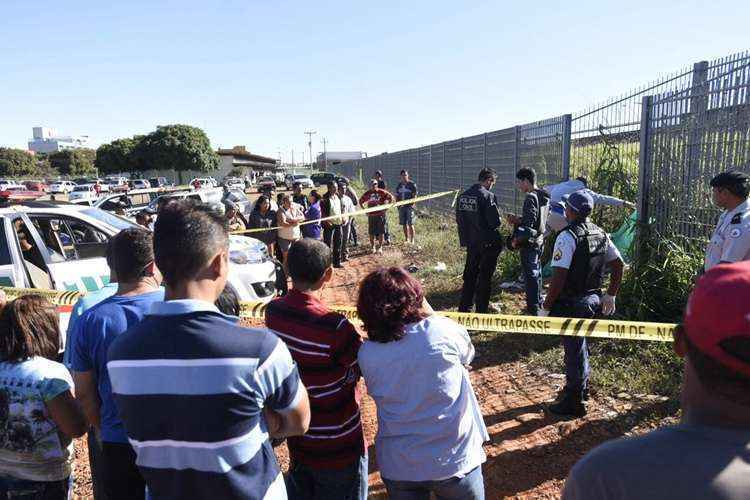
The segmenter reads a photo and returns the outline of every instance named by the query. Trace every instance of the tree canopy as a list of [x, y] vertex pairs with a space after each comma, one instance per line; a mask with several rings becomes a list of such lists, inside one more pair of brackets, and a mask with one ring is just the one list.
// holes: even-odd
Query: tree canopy
[[94, 161], [97, 153], [91, 149], [75, 149], [73, 150], [65, 150], [56, 152], [49, 155], [50, 166], [58, 171], [61, 175], [78, 176], [86, 176], [95, 173]]
[[0, 148], [0, 176], [20, 176], [31, 175], [36, 172], [36, 162], [34, 156], [23, 150], [11, 148]]
[[142, 170], [138, 157], [136, 153], [136, 149], [143, 136], [135, 136], [131, 138], [124, 138], [115, 140], [110, 143], [101, 145], [96, 151], [95, 165], [101, 174], [111, 174], [123, 172], [136, 172]]
[[157, 130], [145, 136], [139, 143], [136, 149], [136, 153], [143, 169], [171, 170], [182, 171], [188, 170], [207, 171], [214, 170], [218, 165], [220, 160], [216, 152], [212, 149], [208, 138], [202, 129], [188, 125], [176, 124], [157, 127]]

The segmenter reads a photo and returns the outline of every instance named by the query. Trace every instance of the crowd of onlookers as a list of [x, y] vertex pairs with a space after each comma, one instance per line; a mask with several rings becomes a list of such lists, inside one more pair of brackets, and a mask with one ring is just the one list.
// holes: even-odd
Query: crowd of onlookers
[[[366, 339], [344, 315], [331, 311], [321, 296], [343, 257], [317, 237], [298, 237], [293, 225], [305, 215], [290, 196], [283, 197], [274, 221], [287, 231], [279, 231], [292, 289], [267, 305], [266, 327], [245, 328], [239, 324], [237, 296], [227, 284], [229, 220], [213, 207], [184, 199], [162, 205], [153, 232], [138, 228], [124, 230], [111, 239], [106, 250], [112, 286], [81, 298], [71, 315], [63, 363], [59, 363], [60, 341], [57, 309], [40, 295], [25, 295], [3, 305], [0, 324], [0, 497], [32, 499], [63, 499], [71, 492], [71, 440], [88, 432], [89, 457], [97, 499], [256, 498], [366, 499], [371, 448], [362, 429], [360, 379], [377, 407], [378, 432], [374, 444], [377, 465], [391, 499], [484, 499], [483, 445], [489, 438], [467, 369], [475, 352], [466, 329], [431, 310], [419, 281], [401, 267], [380, 268], [366, 275], [358, 289], [357, 310]], [[750, 262], [718, 265], [699, 279], [673, 343], [677, 354], [685, 358], [682, 423], [637, 438], [612, 442], [594, 450], [574, 467], [564, 490], [565, 499], [707, 498], [738, 499], [750, 496]], [[290, 456], [289, 472], [282, 475], [272, 447], [286, 438]], [[321, 213], [345, 214], [335, 184]], [[342, 238], [342, 228], [327, 226], [329, 243]], [[268, 199], [258, 209], [260, 217], [272, 210]], [[310, 194], [310, 206], [324, 202]]]

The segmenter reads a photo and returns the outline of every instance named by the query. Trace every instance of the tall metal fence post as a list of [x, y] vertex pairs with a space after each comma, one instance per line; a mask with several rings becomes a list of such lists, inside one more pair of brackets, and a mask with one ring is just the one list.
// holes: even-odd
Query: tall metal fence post
[[562, 180], [567, 182], [570, 178], [571, 131], [572, 129], [572, 114], [567, 114], [562, 116]]
[[487, 166], [487, 133], [483, 133], [483, 159], [482, 168], [486, 168]]
[[689, 130], [687, 149], [687, 170], [684, 174], [683, 181], [683, 196], [690, 201], [689, 192], [695, 188], [694, 179], [700, 178], [700, 166], [702, 155], [701, 148], [708, 106], [708, 92], [707, 83], [709, 62], [702, 61], [694, 64], [690, 94], [690, 117], [688, 122]]
[[[515, 179], [515, 175], [520, 167], [520, 126], [515, 126], [514, 130], [515, 136], [514, 148], [513, 165], [513, 171], [511, 174], [511, 179]], [[518, 191], [513, 185], [514, 201], [514, 211], [518, 206]]]
[[644, 96], [642, 100], [640, 131], [640, 142], [638, 172], [638, 193], [637, 200], [638, 220], [636, 238], [636, 248], [639, 253], [644, 241], [643, 238], [649, 236], [644, 232], [648, 229], [649, 214], [651, 178], [652, 174], [650, 160], [650, 123], [651, 111], [653, 100], [653, 96]]
[[463, 183], [464, 157], [464, 139], [462, 136], [461, 140], [460, 149], [460, 158], [459, 179], [458, 184], [455, 189], [459, 189]]

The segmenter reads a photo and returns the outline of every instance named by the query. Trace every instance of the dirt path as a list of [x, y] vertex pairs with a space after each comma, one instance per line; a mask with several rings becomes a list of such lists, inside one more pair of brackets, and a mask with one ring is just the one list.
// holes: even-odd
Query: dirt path
[[[545, 404], [554, 398], [563, 381], [564, 375], [531, 369], [523, 362], [504, 363], [492, 345], [474, 342], [479, 356], [473, 364], [471, 378], [491, 439], [484, 447], [488, 459], [483, 468], [487, 498], [558, 498], [570, 467], [590, 449], [606, 440], [627, 434], [640, 433], [658, 424], [660, 416], [670, 414], [670, 403], [661, 398], [644, 397], [634, 400], [619, 400], [607, 397], [594, 397], [589, 403], [589, 414], [584, 419], [562, 420], [551, 416], [544, 411]], [[384, 256], [362, 254], [351, 259], [344, 269], [337, 269], [332, 284], [324, 292], [324, 299], [328, 304], [352, 305], [356, 302], [357, 284], [366, 274], [384, 263], [398, 262], [402, 256], [397, 248], [388, 248]], [[90, 498], [91, 487], [85, 446], [81, 439], [76, 444], [76, 495], [80, 498]], [[377, 428], [376, 409], [373, 401], [365, 395], [362, 409], [364, 430], [369, 443], [373, 443]], [[370, 447], [370, 498], [387, 498], [374, 458], [374, 448]], [[283, 445], [276, 449], [283, 470], [288, 467], [287, 446]]]

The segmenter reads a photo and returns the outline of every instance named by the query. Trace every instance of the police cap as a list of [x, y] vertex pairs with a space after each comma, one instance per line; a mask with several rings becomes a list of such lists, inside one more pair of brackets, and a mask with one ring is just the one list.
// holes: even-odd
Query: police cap
[[750, 182], [750, 177], [742, 171], [730, 170], [721, 173], [717, 175], [711, 180], [710, 185], [712, 187], [726, 187], [741, 186]]
[[593, 210], [594, 204], [593, 198], [589, 193], [584, 190], [580, 190], [564, 196], [562, 197], [562, 201], [571, 209], [575, 212], [582, 215], [588, 215]]

